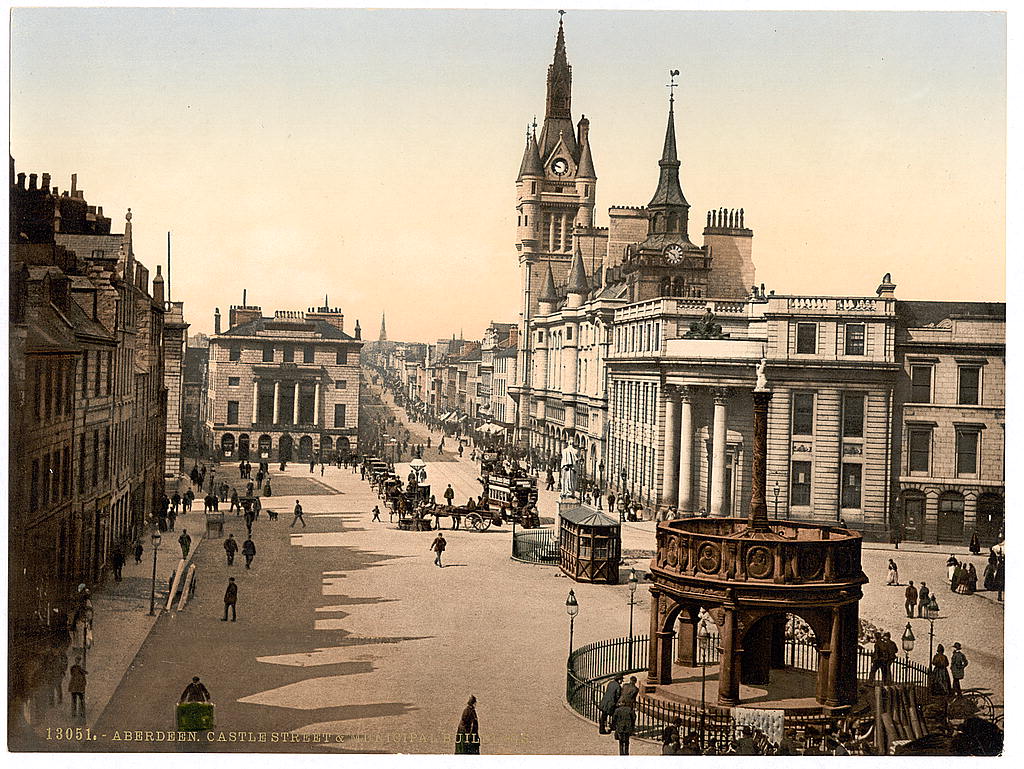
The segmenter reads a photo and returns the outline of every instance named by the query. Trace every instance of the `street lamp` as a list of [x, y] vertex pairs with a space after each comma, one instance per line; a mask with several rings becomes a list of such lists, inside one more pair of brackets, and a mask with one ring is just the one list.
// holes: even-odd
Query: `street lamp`
[[911, 627], [911, 623], [907, 623], [906, 627], [901, 639], [902, 643], [902, 647], [905, 653], [905, 666], [907, 669], [907, 674], [909, 677], [909, 654], [913, 651], [916, 640]]
[[569, 656], [571, 657], [573, 645], [574, 620], [579, 611], [579, 606], [573, 590], [570, 590], [565, 604], [566, 612], [570, 618], [569, 651]]
[[773, 490], [774, 496], [774, 516], [777, 521], [778, 518], [778, 508], [780, 489], [778, 481], [775, 481]]
[[933, 594], [925, 609], [925, 615], [930, 624], [929, 640], [928, 683], [930, 688], [933, 670], [933, 664], [934, 624], [935, 620], [939, 618], [939, 607], [936, 599]]
[[707, 645], [710, 635], [706, 625], [706, 619], [702, 618], [698, 626], [697, 634], [698, 642], [698, 656], [700, 660], [702, 669], [700, 729], [699, 734], [701, 751], [703, 752], [705, 748], [705, 709], [706, 687]]
[[633, 667], [633, 619], [635, 602], [635, 596], [638, 585], [638, 579], [634, 568], [631, 568], [628, 582], [630, 595], [629, 602], [630, 611], [629, 630], [628, 666], [631, 671]]
[[154, 531], [151, 536], [151, 540], [153, 551], [153, 563], [151, 589], [151, 598], [149, 616], [155, 616], [155, 589], [156, 579], [157, 557], [157, 552], [162, 538], [159, 531]]

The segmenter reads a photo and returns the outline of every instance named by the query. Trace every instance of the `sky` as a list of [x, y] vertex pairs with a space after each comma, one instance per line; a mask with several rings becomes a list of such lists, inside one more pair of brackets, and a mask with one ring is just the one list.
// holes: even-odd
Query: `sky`
[[[119, 233], [131, 206], [136, 257], [151, 268], [166, 263], [166, 232], [173, 232], [172, 300], [183, 300], [191, 332], [212, 332], [214, 309], [241, 303], [243, 291], [267, 313], [328, 303], [345, 311], [347, 331], [359, 319], [366, 338], [376, 338], [384, 311], [390, 339], [427, 342], [457, 334], [479, 339], [488, 322], [518, 320], [520, 281], [515, 240], [515, 184], [528, 122], [543, 115], [546, 69], [551, 61], [558, 21], [555, 11], [252, 10], [15, 8], [11, 21], [11, 150], [19, 172], [52, 174], [54, 184], [66, 190], [73, 172], [91, 205], [102, 205]], [[891, 272], [900, 299], [1005, 301], [1006, 17], [998, 13], [569, 11], [564, 20], [568, 57], [573, 69], [572, 118], [587, 114], [598, 180], [596, 224], [606, 226], [609, 205], [644, 205], [654, 192], [664, 134], [669, 69], [680, 69], [676, 114], [682, 185], [691, 206], [691, 233], [700, 232], [708, 208], [744, 208], [759, 282], [781, 294], [872, 295], [883, 274]]]

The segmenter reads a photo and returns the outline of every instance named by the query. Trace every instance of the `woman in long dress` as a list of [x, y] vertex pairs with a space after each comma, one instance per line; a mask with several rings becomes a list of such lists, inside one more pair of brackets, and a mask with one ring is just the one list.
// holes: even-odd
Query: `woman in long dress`
[[898, 568], [896, 563], [893, 559], [889, 559], [888, 564], [887, 585], [899, 585], [898, 576]]
[[966, 580], [967, 588], [967, 594], [971, 594], [975, 593], [977, 589], [978, 577], [974, 564], [973, 563], [968, 565], [968, 572]]
[[954, 554], [951, 554], [946, 563], [947, 567], [947, 578], [950, 585], [951, 589], [955, 590], [954, 577], [956, 569], [959, 563]]
[[930, 684], [930, 693], [941, 696], [948, 695], [951, 691], [951, 683], [949, 673], [949, 661], [945, 654], [943, 645], [939, 643], [932, 661], [932, 668]]
[[965, 564], [958, 563], [954, 570], [953, 576], [950, 585], [951, 591], [959, 593], [964, 593], [966, 589], [964, 583], [966, 579], [967, 572]]

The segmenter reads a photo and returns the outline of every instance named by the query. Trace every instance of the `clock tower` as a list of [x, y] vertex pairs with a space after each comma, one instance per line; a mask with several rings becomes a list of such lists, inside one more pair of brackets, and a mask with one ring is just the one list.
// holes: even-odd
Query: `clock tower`
[[643, 301], [663, 296], [707, 297], [711, 261], [710, 248], [697, 246], [690, 240], [688, 230], [689, 205], [680, 186], [679, 177], [680, 164], [677, 153], [674, 120], [674, 96], [670, 96], [668, 120], [657, 188], [645, 211], [648, 222], [647, 238], [642, 242], [627, 248], [622, 266], [629, 288], [628, 302]]

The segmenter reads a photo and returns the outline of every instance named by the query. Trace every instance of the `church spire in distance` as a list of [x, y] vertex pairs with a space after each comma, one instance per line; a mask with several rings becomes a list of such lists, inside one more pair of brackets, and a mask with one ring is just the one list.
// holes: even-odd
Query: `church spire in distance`
[[378, 342], [387, 342], [387, 336], [385, 322], [385, 315], [382, 311], [382, 317], [379, 337]]

